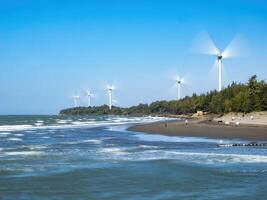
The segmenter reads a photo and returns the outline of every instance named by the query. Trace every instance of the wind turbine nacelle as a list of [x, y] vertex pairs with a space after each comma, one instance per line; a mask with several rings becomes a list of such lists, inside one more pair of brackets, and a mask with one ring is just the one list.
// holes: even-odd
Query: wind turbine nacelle
[[217, 57], [218, 60], [222, 60], [223, 57], [222, 54], [218, 54]]

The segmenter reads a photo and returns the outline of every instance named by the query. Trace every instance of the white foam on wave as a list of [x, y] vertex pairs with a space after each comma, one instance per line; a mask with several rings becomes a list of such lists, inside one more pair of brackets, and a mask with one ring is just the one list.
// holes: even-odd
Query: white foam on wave
[[46, 136], [44, 136], [40, 138], [44, 139], [50, 139], [52, 137]]
[[42, 123], [38, 122], [33, 124], [36, 126], [42, 126], [44, 124]]
[[72, 124], [75, 125], [86, 125], [97, 124], [94, 122], [90, 122], [92, 121], [87, 122], [75, 121], [73, 121]]
[[109, 155], [123, 155], [130, 154], [122, 148], [114, 147], [109, 148], [107, 147], [108, 148], [103, 148], [98, 151], [103, 154], [111, 156]]
[[[150, 134], [136, 133], [135, 135], [139, 140], [146, 141], [151, 141], [156, 142], [154, 141], [163, 142], [183, 142], [181, 143], [190, 142], [205, 142], [221, 144], [222, 142], [222, 140], [220, 139], [213, 139], [198, 137], [189, 137], [173, 136], [169, 136], [154, 134]], [[223, 143], [226, 144], [230, 143], [230, 140], [224, 140]]]
[[60, 124], [66, 124], [71, 121], [68, 120], [57, 120], [57, 123]]
[[159, 147], [158, 146], [148, 145], [140, 145], [137, 147], [144, 149], [158, 149]]
[[98, 151], [103, 157], [105, 159], [114, 159], [130, 161], [139, 161], [162, 160], [178, 160], [186, 162], [190, 162], [202, 164], [223, 164], [258, 163], [267, 163], [267, 155], [258, 155], [228, 154], [216, 153], [186, 152], [171, 150], [165, 150], [157, 149], [157, 146], [139, 145], [139, 151], [134, 151], [137, 150], [133, 147], [125, 148], [127, 147], [121, 147], [103, 148]]
[[87, 139], [89, 140], [84, 140], [81, 142], [86, 143], [91, 143], [96, 144], [100, 144], [103, 142], [101, 140], [93, 139]]
[[6, 140], [11, 141], [22, 141], [22, 139], [20, 138], [9, 138]]
[[29, 148], [31, 150], [36, 150], [45, 149], [49, 146], [47, 145], [23, 145], [25, 146], [20, 146], [24, 148]]
[[39, 155], [44, 153], [40, 151], [17, 151], [15, 152], [4, 152], [5, 155], [10, 156], [24, 156], [35, 155]]
[[179, 156], [183, 156], [186, 158], [190, 158], [191, 161], [196, 162], [211, 164], [218, 163], [233, 163], [231, 164], [238, 163], [267, 163], [267, 156], [261, 155], [250, 155], [234, 154], [230, 154], [210, 153], [202, 153], [182, 152], [172, 152], [171, 154]]
[[0, 127], [0, 131], [15, 131], [22, 130], [26, 130], [34, 128], [32, 125], [1, 125]]
[[96, 144], [100, 144], [103, 142], [101, 140], [93, 139], [86, 139], [88, 140], [75, 141], [63, 142], [60, 144], [76, 144], [89, 143]]
[[[35, 133], [37, 131], [33, 130], [27, 130], [24, 132], [29, 133]], [[33, 126], [32, 129], [35, 129]]]
[[167, 118], [159, 117], [141, 117], [135, 118], [133, 117], [129, 118], [113, 117], [113, 118], [102, 120], [104, 121], [94, 121], [90, 119], [91, 120], [83, 121], [71, 121], [73, 120], [67, 121], [68, 120], [62, 121], [58, 121], [57, 120], [57, 125], [44, 125], [39, 122], [35, 123], [35, 126], [31, 125], [4, 125], [0, 126], [0, 131], [6, 132], [7, 131], [25, 131], [29, 133], [34, 133], [36, 129], [37, 130], [42, 129], [63, 129], [74, 128], [78, 128], [89, 127], [87, 128], [93, 127], [91, 128], [97, 127], [101, 127], [113, 125], [123, 125], [128, 124], [145, 123], [154, 122], [163, 120], [167, 120]]
[[19, 134], [14, 134], [14, 136], [21, 137], [25, 135], [23, 134], [17, 133]]
[[1, 137], [2, 136], [6, 136], [12, 134], [8, 132], [0, 132]]

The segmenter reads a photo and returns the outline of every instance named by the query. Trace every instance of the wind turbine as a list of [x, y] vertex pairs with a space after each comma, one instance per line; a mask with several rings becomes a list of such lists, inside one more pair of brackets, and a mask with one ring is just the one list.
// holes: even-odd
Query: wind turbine
[[107, 89], [109, 97], [109, 107], [110, 111], [112, 109], [113, 99], [112, 101], [113, 96], [113, 92], [115, 88], [113, 85], [111, 86], [107, 86]]
[[73, 98], [74, 102], [74, 106], [77, 107], [79, 98], [81, 98], [77, 95], [74, 95]]
[[178, 100], [182, 99], [181, 98], [181, 86], [184, 82], [184, 80], [179, 77], [177, 77], [175, 81], [176, 81], [178, 88]]
[[88, 102], [88, 107], [92, 106], [91, 105], [91, 97], [93, 97], [93, 95], [91, 91], [87, 91], [86, 94]]
[[197, 44], [201, 46], [197, 47], [197, 52], [203, 54], [211, 55], [216, 57], [216, 65], [218, 68], [218, 91], [221, 91], [222, 89], [223, 84], [222, 75], [222, 69], [223, 65], [222, 61], [225, 59], [237, 56], [240, 56], [240, 52], [243, 50], [244, 52], [244, 47], [242, 50], [239, 48], [237, 47], [241, 45], [240, 37], [238, 37], [239, 35], [236, 36], [228, 45], [225, 49], [225, 50], [221, 52], [216, 46], [210, 37], [206, 32], [203, 32], [200, 37], [199, 39], [201, 40], [199, 44]]

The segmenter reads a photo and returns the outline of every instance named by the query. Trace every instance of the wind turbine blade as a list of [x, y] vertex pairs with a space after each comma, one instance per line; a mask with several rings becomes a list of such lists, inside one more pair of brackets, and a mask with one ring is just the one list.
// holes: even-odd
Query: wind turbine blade
[[193, 43], [193, 52], [203, 54], [212, 55], [216, 55], [220, 53], [213, 41], [207, 32], [203, 32], [198, 35]]
[[185, 76], [181, 78], [181, 82], [183, 85], [187, 84], [187, 78]]
[[246, 56], [250, 53], [248, 53], [248, 48], [246, 44], [245, 39], [239, 34], [237, 34], [232, 41], [231, 41], [222, 54], [223, 58], [227, 58], [238, 57]]
[[176, 81], [180, 81], [181, 79], [182, 78], [178, 75], [177, 74], [173, 80]]

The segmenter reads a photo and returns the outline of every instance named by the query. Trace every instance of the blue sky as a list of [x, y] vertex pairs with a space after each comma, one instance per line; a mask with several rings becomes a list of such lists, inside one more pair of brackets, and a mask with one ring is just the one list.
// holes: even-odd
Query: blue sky
[[[249, 50], [249, 54], [241, 58], [235, 58], [224, 61], [224, 86], [233, 81], [244, 82], [253, 74], [257, 74], [260, 79], [267, 79], [266, 57], [267, 53], [267, 4], [262, 0], [211, 1], [205, 0], [127, 0], [71, 0], [0, 0], [0, 95], [0, 114], [56, 114], [62, 108], [73, 106], [72, 95], [77, 94], [84, 96], [85, 89], [89, 88], [96, 94], [92, 102], [95, 105], [107, 103], [108, 99], [105, 89], [105, 83], [116, 83], [117, 89], [114, 94], [118, 106], [126, 106], [158, 100], [165, 100], [175, 99], [177, 95], [174, 83], [171, 79], [176, 73], [186, 77], [187, 82], [182, 91], [183, 95], [190, 95], [194, 92], [199, 93], [217, 88], [216, 71], [212, 70], [215, 58], [194, 53], [191, 48], [194, 40], [200, 32], [205, 31], [209, 33], [219, 49], [223, 50], [236, 34], [241, 34]], [[79, 105], [87, 104], [83, 97]]]

